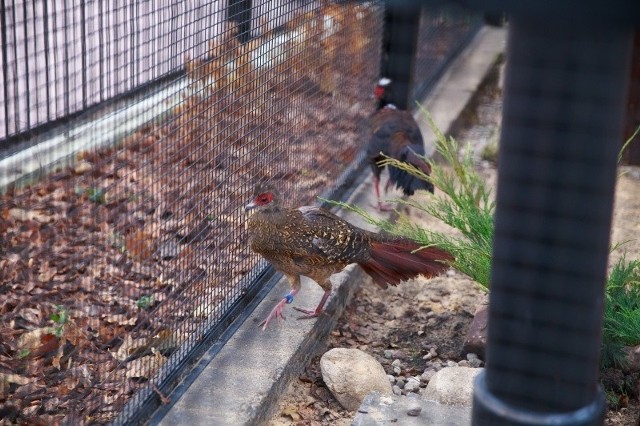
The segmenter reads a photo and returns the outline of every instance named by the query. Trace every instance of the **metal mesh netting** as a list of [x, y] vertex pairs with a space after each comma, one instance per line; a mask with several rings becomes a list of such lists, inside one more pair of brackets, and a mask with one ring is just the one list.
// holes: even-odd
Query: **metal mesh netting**
[[425, 3], [422, 9], [414, 69], [415, 78], [412, 93], [413, 99], [419, 101], [429, 90], [446, 69], [451, 61], [483, 24], [482, 18], [476, 14], [471, 14], [465, 9], [459, 6], [454, 2], [448, 2], [438, 0]]
[[[352, 164], [366, 141], [367, 120], [375, 105], [370, 93], [379, 72], [383, 9], [379, 3], [255, 2], [251, 11], [214, 2], [131, 2], [125, 5], [109, 2], [69, 0], [58, 2], [12, 2], [1, 13], [2, 71], [0, 125], [0, 323], [0, 408], [10, 423], [88, 423], [125, 422], [136, 416], [137, 409], [154, 395], [162, 399], [161, 387], [187, 363], [195, 348], [255, 286], [266, 265], [247, 249], [243, 208], [255, 183], [264, 180], [277, 181], [293, 206], [312, 203]], [[456, 49], [460, 40], [448, 39], [450, 53]], [[238, 38], [239, 27], [250, 32]], [[436, 30], [430, 40], [440, 39]]]

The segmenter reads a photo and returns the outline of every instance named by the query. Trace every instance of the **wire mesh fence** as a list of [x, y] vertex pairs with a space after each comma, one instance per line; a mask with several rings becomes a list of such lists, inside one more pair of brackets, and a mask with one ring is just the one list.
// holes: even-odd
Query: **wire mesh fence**
[[470, 14], [467, 10], [452, 2], [438, 0], [425, 3], [422, 9], [415, 60], [414, 71], [415, 78], [412, 90], [413, 101], [418, 101], [423, 97], [442, 74], [459, 51], [468, 44], [467, 42], [483, 24], [482, 16], [475, 14]]
[[[383, 8], [381, 3], [255, 2], [249, 12], [238, 2], [232, 8], [219, 2], [134, 2], [118, 7], [107, 2], [69, 0], [61, 2], [15, 2], [1, 11], [2, 74], [1, 95], [5, 101], [0, 114], [0, 312], [0, 406], [9, 423], [128, 423], [147, 399], [163, 399], [161, 387], [177, 368], [184, 367], [197, 345], [255, 286], [266, 265], [247, 249], [243, 208], [255, 182], [276, 180], [293, 205], [313, 203], [318, 195], [332, 186], [366, 143], [367, 120], [375, 106], [370, 93], [379, 72]], [[461, 37], [447, 37], [450, 55], [458, 48]], [[440, 32], [432, 30], [428, 41], [439, 40]]]

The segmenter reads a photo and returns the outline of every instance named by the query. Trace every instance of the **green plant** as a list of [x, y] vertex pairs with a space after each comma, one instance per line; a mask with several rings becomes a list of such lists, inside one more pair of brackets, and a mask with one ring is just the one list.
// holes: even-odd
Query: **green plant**
[[151, 307], [154, 303], [155, 299], [153, 295], [146, 295], [141, 297], [136, 301], [136, 305], [140, 308], [143, 309], [147, 309]]
[[51, 314], [50, 318], [56, 325], [54, 329], [54, 335], [59, 338], [62, 337], [64, 329], [65, 324], [69, 321], [69, 315], [67, 310], [64, 306], [60, 305], [56, 305], [56, 311]]
[[603, 367], [619, 367], [623, 368], [627, 366], [628, 361], [624, 350], [625, 346], [634, 346], [640, 344], [640, 260], [627, 261], [623, 256], [612, 268], [607, 281], [605, 295], [601, 363]]

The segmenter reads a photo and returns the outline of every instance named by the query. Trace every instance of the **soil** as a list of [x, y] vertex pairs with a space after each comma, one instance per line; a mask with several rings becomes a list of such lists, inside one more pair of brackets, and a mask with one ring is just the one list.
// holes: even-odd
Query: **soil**
[[[452, 361], [457, 363], [464, 359], [461, 354], [465, 334], [477, 307], [488, 302], [488, 295], [467, 277], [451, 269], [446, 275], [431, 280], [417, 279], [383, 291], [370, 282], [362, 283], [328, 340], [328, 350], [335, 347], [360, 349], [375, 357], [383, 366], [387, 374], [396, 375], [391, 364], [396, 358], [401, 360], [402, 371], [400, 375], [420, 375], [433, 360], [422, 359], [433, 347], [437, 348], [438, 358], [443, 362]], [[349, 425], [356, 414], [342, 408], [324, 384], [319, 367], [320, 354], [312, 360], [303, 373], [291, 383], [269, 424], [273, 426], [330, 425]], [[461, 121], [456, 139], [469, 142], [478, 160], [478, 170], [491, 186], [496, 186], [496, 165], [482, 159], [482, 149], [496, 138], [500, 118], [501, 96], [494, 83], [484, 86], [472, 102], [473, 107]], [[612, 243], [628, 241], [623, 248], [610, 253], [610, 265], [626, 253], [627, 259], [640, 259], [640, 241], [636, 237], [640, 230], [640, 168], [621, 167], [616, 190]], [[640, 409], [638, 398], [638, 374], [614, 369], [602, 370], [602, 381], [607, 392], [608, 409], [605, 424], [618, 426], [638, 424]], [[405, 210], [406, 214], [416, 223], [425, 228], [444, 231], [446, 226], [418, 210]], [[392, 358], [385, 358], [385, 350], [393, 350]]]

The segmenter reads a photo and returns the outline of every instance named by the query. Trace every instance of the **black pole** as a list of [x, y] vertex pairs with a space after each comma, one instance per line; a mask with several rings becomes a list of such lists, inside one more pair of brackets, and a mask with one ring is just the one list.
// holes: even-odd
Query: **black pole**
[[229, 0], [227, 11], [227, 20], [235, 22], [238, 26], [238, 35], [237, 33], [238, 40], [242, 43], [249, 41], [251, 37], [251, 18], [252, 0]]
[[409, 109], [413, 106], [411, 96], [416, 47], [418, 39], [421, 9], [421, 3], [409, 0], [388, 1], [385, 6], [383, 44], [383, 54], [381, 68], [381, 76], [389, 78], [393, 81], [386, 97], [388, 101], [401, 109]]
[[597, 425], [603, 422], [605, 403], [598, 379], [603, 302], [616, 171], [616, 159], [622, 129], [632, 33], [630, 26], [606, 24], [540, 20], [521, 15], [510, 17], [501, 141], [500, 145], [494, 245], [489, 313], [487, 368], [477, 381], [474, 392], [473, 425]]

